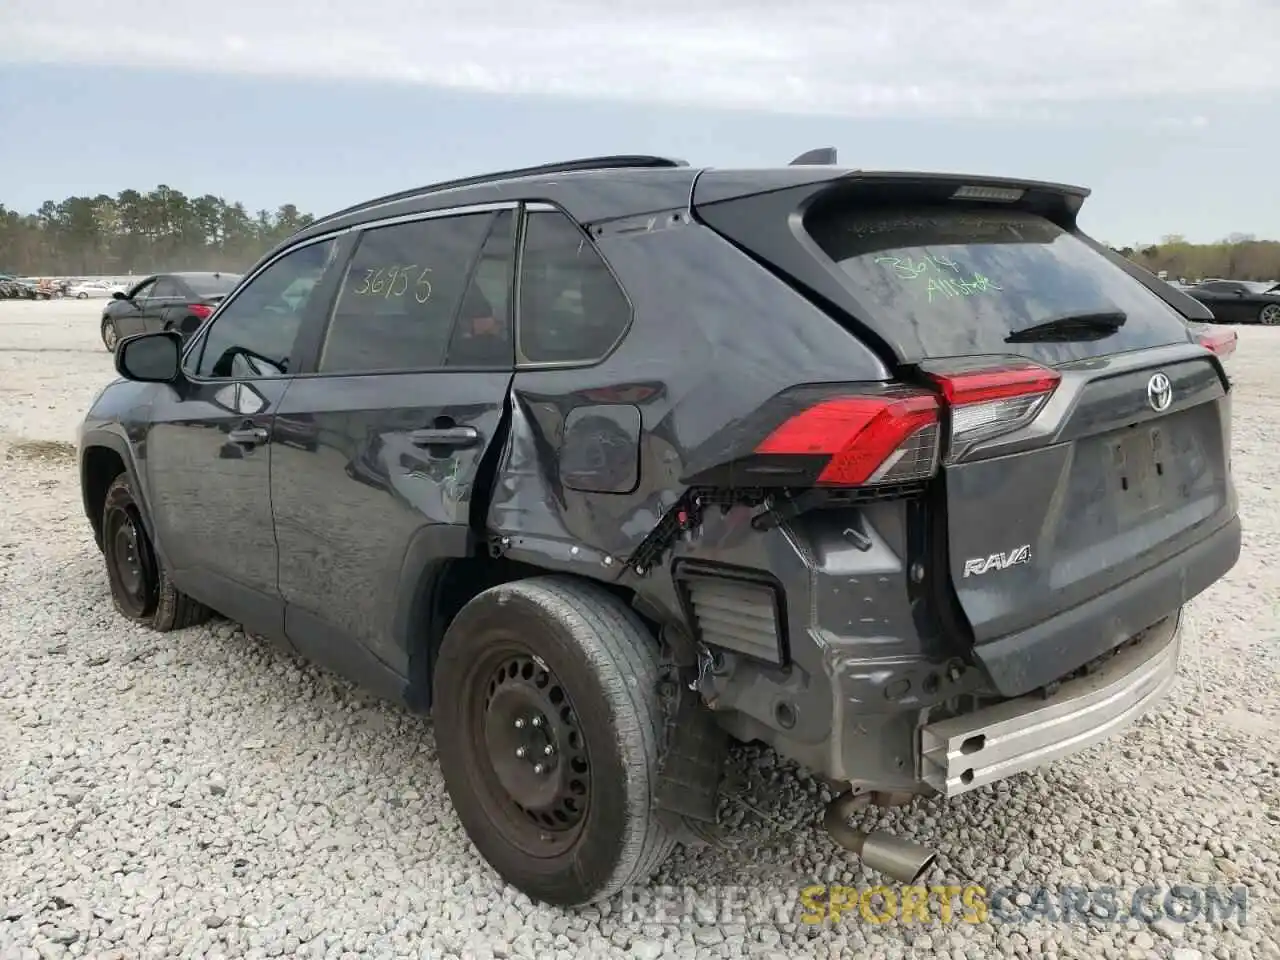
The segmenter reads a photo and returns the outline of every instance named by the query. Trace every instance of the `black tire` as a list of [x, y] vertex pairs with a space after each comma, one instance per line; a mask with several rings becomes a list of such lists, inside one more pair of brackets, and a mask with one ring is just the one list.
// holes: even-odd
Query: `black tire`
[[1263, 325], [1273, 326], [1280, 325], [1280, 305], [1274, 304], [1267, 304], [1259, 311], [1258, 322]]
[[83, 300], [88, 298], [88, 293], [81, 291], [76, 295], [76, 299]]
[[178, 590], [160, 564], [142, 520], [127, 472], [116, 477], [108, 489], [104, 502], [102, 526], [103, 551], [113, 603], [120, 614], [130, 620], [162, 632], [195, 626], [208, 620], [212, 614], [208, 608]]
[[[643, 623], [622, 601], [595, 584], [550, 575], [509, 583], [486, 590], [467, 604], [446, 631], [434, 670], [434, 719], [438, 757], [454, 808], [474, 845], [505, 881], [537, 901], [557, 906], [578, 906], [608, 898], [628, 885], [645, 882], [669, 856], [677, 840], [653, 809], [662, 716], [657, 694], [658, 644]], [[555, 747], [549, 773], [520, 765], [506, 745], [527, 734], [509, 728], [526, 726], [508, 710], [524, 711], [522, 698], [541, 697], [552, 706], [540, 726], [531, 719], [526, 724]], [[500, 778], [500, 764], [508, 781], [548, 788], [558, 799], [545, 801], [535, 814], [519, 806]], [[530, 756], [542, 754], [535, 741]]]
[[101, 337], [105, 347], [110, 352], [114, 353], [115, 347], [118, 342], [118, 335], [110, 318], [104, 318], [101, 325]]

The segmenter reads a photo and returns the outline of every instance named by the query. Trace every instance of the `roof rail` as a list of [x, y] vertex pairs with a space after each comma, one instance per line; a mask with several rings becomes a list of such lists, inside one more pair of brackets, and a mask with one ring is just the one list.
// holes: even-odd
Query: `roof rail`
[[686, 160], [646, 155], [613, 155], [576, 159], [488, 173], [426, 185], [375, 198], [340, 210], [317, 219], [309, 226], [334, 220], [363, 210], [430, 193], [499, 181], [540, 175], [598, 170], [634, 168], [672, 168], [690, 166]]
[[824, 147], [807, 151], [791, 161], [788, 165], [835, 165], [837, 161], [837, 153], [835, 147]]

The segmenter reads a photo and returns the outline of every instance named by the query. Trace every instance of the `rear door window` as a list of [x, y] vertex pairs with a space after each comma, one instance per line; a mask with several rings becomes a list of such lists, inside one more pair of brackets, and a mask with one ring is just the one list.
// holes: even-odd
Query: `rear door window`
[[[924, 207], [827, 211], [805, 222], [810, 236], [847, 276], [856, 295], [881, 324], [910, 326], [928, 358], [986, 354], [1020, 354], [1051, 363], [1187, 341], [1184, 322], [1168, 305], [1084, 242], [1042, 217], [1014, 210], [961, 210]], [[1095, 339], [1082, 339], [1078, 332], [1065, 339], [1025, 343], [1009, 342], [1009, 336], [1057, 319], [1120, 314], [1126, 316], [1123, 325], [1111, 332], [1097, 332]]]
[[176, 298], [183, 295], [176, 281], [168, 277], [161, 277], [156, 283], [150, 296], [157, 298]]
[[207, 297], [224, 296], [229, 293], [240, 279], [240, 274], [210, 274], [187, 276], [184, 282], [197, 297]]
[[[479, 295], [471, 281], [473, 269], [497, 216], [491, 212], [428, 219], [370, 229], [363, 233], [345, 277], [330, 324], [318, 371], [327, 374], [434, 370], [444, 367], [456, 320], [461, 312], [477, 337], [493, 337], [497, 309], [487, 297]], [[471, 346], [478, 350], [487, 340]]]

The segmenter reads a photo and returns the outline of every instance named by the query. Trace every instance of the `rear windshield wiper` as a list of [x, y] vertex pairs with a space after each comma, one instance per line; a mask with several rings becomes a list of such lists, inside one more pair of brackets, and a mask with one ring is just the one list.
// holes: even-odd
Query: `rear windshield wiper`
[[1006, 343], [1018, 343], [1056, 341], [1086, 341], [1102, 339], [1117, 332], [1126, 322], [1128, 315], [1119, 310], [1066, 315], [1052, 319], [1012, 333], [1004, 339]]

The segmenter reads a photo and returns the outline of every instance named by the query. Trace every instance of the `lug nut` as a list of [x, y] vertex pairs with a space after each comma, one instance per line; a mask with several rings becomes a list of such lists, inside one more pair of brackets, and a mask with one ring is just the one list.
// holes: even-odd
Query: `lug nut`
[[540, 727], [542, 724], [542, 718], [539, 716], [534, 716], [531, 721], [531, 725], [534, 727]]
[[554, 748], [550, 743], [544, 746], [543, 752], [545, 756], [551, 756], [554, 752]]
[[525, 725], [525, 721], [521, 718], [517, 718], [514, 722], [515, 729], [522, 729]]
[[533, 768], [535, 774], [542, 774], [544, 771], [544, 766], [540, 763], [536, 763]]
[[526, 755], [526, 748], [522, 746], [517, 748], [516, 749], [515, 754], [517, 758], [524, 758]]

